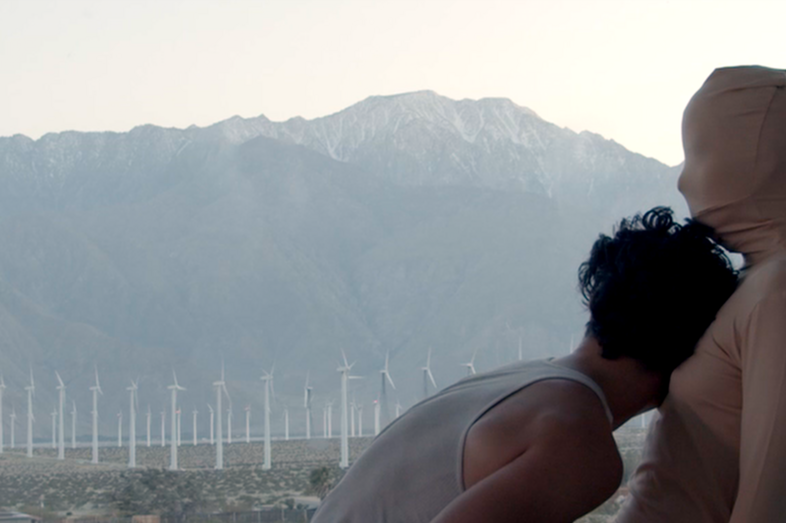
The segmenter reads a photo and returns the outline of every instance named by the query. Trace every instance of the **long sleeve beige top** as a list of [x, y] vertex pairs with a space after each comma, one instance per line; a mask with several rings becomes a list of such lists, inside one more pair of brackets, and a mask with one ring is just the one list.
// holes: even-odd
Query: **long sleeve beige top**
[[715, 229], [720, 241], [731, 250], [743, 253], [747, 267], [741, 283], [699, 343], [695, 355], [673, 373], [668, 396], [648, 436], [643, 461], [630, 482], [632, 496], [617, 522], [720, 523], [773, 523], [786, 521], [786, 71], [757, 67], [736, 67], [715, 70], [689, 103], [683, 118], [684, 170], [678, 183], [695, 218]]

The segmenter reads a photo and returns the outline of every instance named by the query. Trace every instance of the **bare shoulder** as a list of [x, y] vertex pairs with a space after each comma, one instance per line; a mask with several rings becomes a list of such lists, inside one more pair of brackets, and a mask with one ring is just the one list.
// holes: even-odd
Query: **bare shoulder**
[[560, 379], [549, 379], [529, 386], [502, 402], [482, 417], [468, 433], [464, 451], [464, 479], [467, 487], [471, 486], [527, 452], [539, 453], [551, 460], [555, 467], [565, 467], [566, 471], [579, 476], [584, 476], [602, 491], [611, 495], [618, 486], [622, 476], [622, 462], [612, 435], [611, 428], [601, 401], [593, 391], [581, 383]]

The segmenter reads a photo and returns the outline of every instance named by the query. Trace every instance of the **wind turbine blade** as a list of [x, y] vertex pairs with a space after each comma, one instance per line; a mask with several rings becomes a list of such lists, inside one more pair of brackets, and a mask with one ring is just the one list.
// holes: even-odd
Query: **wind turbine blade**
[[56, 371], [55, 370], [56, 376], [60, 385], [60, 387], [62, 387], [64, 388], [65, 386], [58, 372]]
[[345, 368], [346, 367], [350, 367], [347, 360], [346, 355], [342, 347], [341, 352]]
[[395, 390], [396, 388], [393, 381], [391, 376], [390, 376], [389, 372], [385, 372], [385, 376], [393, 389]]
[[431, 382], [435, 389], [437, 389], [437, 386], [432, 373], [430, 369], [427, 369], [427, 372]]
[[222, 380], [222, 390], [223, 390], [226, 397], [229, 402], [229, 408], [231, 408], [231, 399], [229, 395], [225, 385]]

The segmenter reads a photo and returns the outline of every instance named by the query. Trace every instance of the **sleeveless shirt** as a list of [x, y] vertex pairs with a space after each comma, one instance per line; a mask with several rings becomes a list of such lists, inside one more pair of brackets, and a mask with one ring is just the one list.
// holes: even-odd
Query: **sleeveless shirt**
[[602, 389], [587, 376], [576, 371], [556, 365], [547, 360], [516, 362], [490, 372], [467, 377], [417, 404], [391, 423], [348, 470], [340, 483], [324, 498], [311, 523], [428, 523], [455, 498], [463, 492], [463, 456], [465, 439], [470, 428], [487, 412], [502, 401], [530, 385], [547, 379], [565, 379], [583, 384], [597, 394], [611, 423], [612, 415]]

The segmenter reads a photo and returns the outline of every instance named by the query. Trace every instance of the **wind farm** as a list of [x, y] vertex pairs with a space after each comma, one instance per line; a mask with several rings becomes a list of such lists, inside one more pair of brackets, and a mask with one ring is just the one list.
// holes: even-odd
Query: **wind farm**
[[[0, 472], [7, 471], [19, 479], [0, 486], [0, 504], [19, 499], [31, 503], [42, 496], [54, 507], [78, 511], [80, 507], [113, 507], [110, 492], [121, 492], [156, 471], [169, 470], [173, 482], [184, 481], [201, 492], [201, 498], [217, 507], [228, 502], [236, 507], [285, 506], [289, 499], [317, 501], [308, 495], [314, 492], [313, 479], [316, 470], [332, 471], [330, 477], [338, 478], [355, 461], [386, 426], [404, 413], [406, 408], [437, 392], [437, 380], [443, 369], [464, 369], [471, 377], [482, 359], [480, 351], [473, 351], [470, 360], [444, 361], [430, 349], [424, 350], [425, 364], [413, 371], [407, 388], [393, 380], [393, 356], [386, 350], [377, 366], [367, 364], [364, 372], [356, 372], [357, 362], [350, 361], [345, 350], [338, 349], [338, 366], [327, 370], [325, 381], [313, 381], [318, 372], [307, 370], [300, 378], [276, 367], [260, 368], [256, 400], [250, 397], [243, 410], [244, 436], [230, 443], [230, 389], [242, 387], [228, 379], [222, 362], [218, 381], [198, 383], [186, 376], [186, 388], [173, 369], [170, 380], [155, 384], [147, 377], [128, 379], [126, 387], [112, 382], [112, 393], [125, 392], [125, 407], [116, 412], [117, 432], [102, 430], [98, 420], [114, 418], [111, 405], [103, 405], [107, 387], [101, 384], [96, 365], [86, 372], [91, 379], [85, 390], [88, 395], [70, 397], [72, 415], [61, 418], [59, 401], [68, 376], [52, 373], [56, 402], [51, 412], [52, 426], [49, 437], [32, 439], [32, 457], [28, 457], [26, 448], [16, 448], [16, 411], [1, 404], [8, 395], [9, 383], [0, 379], [0, 414], [9, 417], [3, 425], [6, 445], [0, 461]], [[142, 393], [154, 404], [167, 405], [161, 412], [161, 433], [151, 434], [152, 407], [147, 406], [145, 427], [138, 427], [139, 397]], [[645, 430], [639, 427], [619, 433], [625, 459], [636, 461]], [[294, 409], [274, 392], [274, 376], [287, 376], [289, 390], [300, 390], [302, 402]], [[196, 406], [192, 407], [190, 424], [178, 426], [177, 415], [199, 390], [199, 398], [214, 396], [205, 406], [207, 415], [199, 416]], [[46, 405], [36, 403], [32, 373], [17, 395], [32, 398], [32, 413]], [[332, 406], [337, 405], [340, 413], [339, 430], [335, 435], [332, 426]], [[90, 419], [78, 419], [80, 397], [90, 409]], [[60, 436], [62, 430], [69, 430], [72, 444], [62, 448]], [[323, 415], [315, 427], [311, 416], [315, 401]], [[509, 362], [518, 361], [518, 346], [514, 346]], [[75, 481], [85, 487], [77, 492], [67, 485]], [[253, 408], [263, 413], [259, 421], [251, 416]], [[317, 385], [333, 382], [332, 388]], [[361, 379], [378, 376], [379, 381]], [[50, 485], [46, 492], [40, 485]]]

